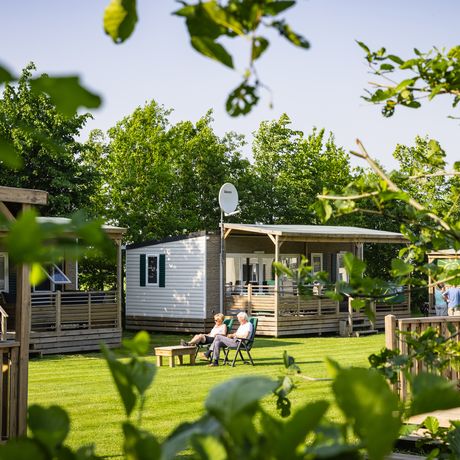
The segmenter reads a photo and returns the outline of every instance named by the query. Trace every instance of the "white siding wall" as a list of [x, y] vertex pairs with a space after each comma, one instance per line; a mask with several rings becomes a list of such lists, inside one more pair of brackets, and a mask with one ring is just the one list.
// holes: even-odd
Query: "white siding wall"
[[[126, 250], [126, 316], [143, 316], [177, 318], [197, 318], [201, 319], [206, 317], [205, 302], [206, 276], [205, 269], [206, 247], [206, 235], [192, 238]], [[165, 254], [165, 287], [151, 286], [140, 286], [140, 254]]]

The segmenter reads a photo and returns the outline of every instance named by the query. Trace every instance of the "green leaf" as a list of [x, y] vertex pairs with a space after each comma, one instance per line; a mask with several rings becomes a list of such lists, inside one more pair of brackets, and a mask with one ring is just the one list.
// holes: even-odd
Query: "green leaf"
[[351, 253], [346, 253], [343, 258], [345, 268], [347, 272], [350, 276], [351, 281], [362, 278], [366, 269], [366, 263], [362, 260], [358, 258]]
[[130, 373], [130, 379], [132, 383], [136, 388], [141, 396], [150, 386], [154, 378], [157, 369], [155, 365], [151, 363], [144, 361], [137, 360], [133, 360], [129, 365]]
[[80, 84], [78, 76], [58, 77], [50, 77], [43, 75], [38, 78], [31, 80], [31, 88], [35, 93], [39, 93], [43, 92], [49, 95], [52, 102], [61, 113], [66, 116], [72, 116], [80, 107], [93, 108], [98, 108], [101, 104], [101, 98], [97, 95], [89, 91]]
[[336, 378], [339, 373], [342, 369], [338, 362], [334, 360], [331, 358], [327, 357], [325, 360], [326, 366], [328, 373], [332, 378]]
[[128, 422], [122, 424], [124, 436], [124, 441], [123, 448], [127, 459], [132, 460], [157, 460], [161, 458], [161, 447], [157, 440], [151, 433], [141, 430], [140, 430]]
[[217, 43], [213, 40], [207, 37], [195, 36], [191, 36], [191, 42], [192, 46], [199, 52], [204, 55], [219, 62], [220, 62], [228, 67], [233, 68], [233, 63], [232, 56], [227, 52], [223, 46]]
[[44, 270], [41, 264], [39, 263], [33, 263], [31, 267], [30, 274], [29, 278], [30, 280], [31, 285], [35, 285], [35, 286], [41, 283], [46, 277]]
[[395, 55], [388, 55], [387, 58], [396, 63], [400, 65], [404, 63], [404, 60], [399, 57]]
[[283, 1], [274, 1], [268, 2], [263, 5], [264, 10], [264, 14], [268, 15], [275, 16], [284, 11], [290, 8], [296, 4], [296, 1], [292, 0], [285, 0]]
[[296, 46], [306, 49], [310, 48], [309, 42], [302, 36], [294, 32], [287, 23], [283, 20], [284, 21], [273, 21], [270, 25], [276, 29], [277, 29], [279, 33], [289, 41]]
[[460, 394], [456, 389], [453, 383], [440, 376], [427, 373], [422, 373], [415, 376], [412, 383], [412, 399], [410, 407], [410, 415], [416, 415], [431, 412], [438, 410], [442, 410], [460, 407]]
[[12, 145], [7, 139], [0, 137], [0, 161], [6, 166], [11, 169], [20, 169], [23, 163], [22, 159]]
[[223, 445], [214, 437], [209, 435], [205, 436], [200, 435], [192, 437], [192, 446], [195, 451], [198, 455], [201, 460], [227, 460], [227, 453]]
[[381, 460], [391, 451], [394, 443], [398, 436], [401, 425], [399, 410], [399, 399], [390, 389], [384, 377], [377, 371], [357, 368], [342, 369], [335, 379], [332, 386], [338, 405], [354, 428], [355, 432], [364, 443], [369, 453], [369, 457], [376, 460]]
[[136, 0], [111, 0], [104, 13], [104, 19], [103, 21], [105, 33], [109, 35], [115, 43], [123, 43], [133, 32], [138, 19], [136, 8]]
[[123, 403], [127, 417], [129, 417], [135, 406], [137, 398], [133, 390], [132, 383], [130, 377], [130, 371], [129, 367], [118, 361], [113, 353], [109, 350], [105, 344], [101, 344], [101, 349], [106, 360], [119, 394]]
[[368, 54], [370, 54], [370, 50], [363, 42], [356, 40], [356, 43]]
[[323, 223], [328, 221], [331, 218], [333, 210], [328, 200], [319, 200], [314, 203], [313, 208], [315, 212], [320, 219]]
[[253, 38], [252, 49], [252, 60], [254, 61], [258, 59], [268, 47], [269, 45], [269, 41], [263, 37], [255, 37]]
[[422, 425], [429, 430], [433, 434], [437, 432], [439, 428], [439, 421], [436, 417], [430, 416], [429, 415], [422, 423]]
[[6, 444], [0, 445], [0, 460], [26, 460], [30, 459], [37, 460], [48, 460], [50, 456], [45, 456], [43, 449], [33, 440], [25, 438], [19, 439], [13, 439], [9, 440]]
[[304, 444], [307, 435], [318, 426], [321, 420], [329, 408], [329, 403], [326, 401], [317, 401], [306, 405], [302, 408], [293, 414], [292, 418], [285, 424], [281, 432], [282, 434], [276, 445], [277, 457], [286, 460], [291, 460], [298, 459], [297, 449], [300, 444]]
[[216, 438], [221, 430], [221, 426], [215, 418], [206, 415], [196, 422], [192, 423], [184, 423], [178, 426], [162, 445], [162, 460], [172, 460], [177, 458], [177, 454], [185, 449], [189, 446], [191, 438], [197, 435], [212, 435]]
[[44, 244], [44, 234], [36, 220], [37, 214], [35, 210], [31, 209], [22, 213], [18, 219], [11, 223], [10, 230], [6, 238], [6, 244], [8, 248], [9, 255], [15, 263], [31, 263], [42, 260], [45, 253]]
[[233, 379], [225, 382], [213, 388], [208, 395], [205, 404], [207, 410], [221, 420], [225, 422], [229, 422], [234, 419], [247, 408], [258, 403], [260, 399], [269, 393], [274, 391], [278, 386], [278, 382], [266, 377], [252, 376], [246, 376]]
[[68, 414], [60, 407], [54, 405], [47, 408], [42, 407], [38, 405], [31, 405], [28, 410], [28, 424], [29, 428], [32, 433], [34, 438], [38, 440], [49, 449], [51, 452], [62, 444], [66, 438], [70, 428], [70, 420]]
[[390, 64], [386, 63], [384, 63], [380, 65], [380, 70], [385, 71], [390, 71], [394, 70], [394, 66]]
[[391, 264], [391, 272], [392, 276], [397, 277], [407, 276], [407, 275], [411, 274], [414, 270], [414, 266], [401, 260], [402, 259], [392, 259]]
[[455, 429], [447, 433], [447, 441], [449, 445], [450, 450], [454, 456], [454, 458], [460, 458], [460, 428], [456, 427]]
[[242, 84], [238, 86], [235, 90], [231, 92], [227, 99], [226, 104], [226, 110], [229, 115], [234, 117], [248, 114], [251, 110], [257, 103], [260, 97], [257, 94], [257, 87], [247, 84], [246, 79]]
[[150, 351], [150, 336], [148, 332], [144, 331], [140, 331], [131, 339], [123, 339], [122, 344], [124, 348], [135, 354], [139, 356], [147, 356]]
[[355, 299], [351, 300], [351, 305], [354, 310], [358, 311], [366, 306], [366, 301], [363, 299]]
[[395, 87], [395, 92], [398, 93], [403, 90], [407, 88], [408, 86], [412, 86], [415, 82], [415, 79], [413, 78], [409, 78], [406, 80], [404, 80]]

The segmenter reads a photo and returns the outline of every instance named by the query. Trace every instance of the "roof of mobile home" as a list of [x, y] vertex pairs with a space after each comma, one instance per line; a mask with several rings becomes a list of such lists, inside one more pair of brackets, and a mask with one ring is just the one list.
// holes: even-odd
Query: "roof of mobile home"
[[224, 228], [226, 235], [230, 234], [235, 235], [247, 235], [262, 234], [280, 237], [281, 240], [291, 240], [325, 242], [347, 242], [370, 243], [406, 243], [409, 241], [400, 233], [369, 229], [357, 227], [341, 226], [307, 225], [276, 225], [254, 224], [241, 224], [225, 223]]

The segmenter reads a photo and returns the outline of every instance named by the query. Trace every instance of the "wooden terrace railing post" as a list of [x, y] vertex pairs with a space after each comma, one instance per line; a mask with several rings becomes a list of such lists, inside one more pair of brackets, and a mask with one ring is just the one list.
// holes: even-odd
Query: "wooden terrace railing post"
[[412, 286], [408, 285], [407, 298], [407, 304], [408, 302], [407, 311], [410, 312], [411, 310], [411, 287]]
[[55, 299], [56, 319], [56, 332], [59, 336], [61, 332], [61, 313], [62, 295], [61, 291], [56, 291], [55, 295]]
[[396, 326], [396, 315], [385, 315], [385, 345], [387, 349], [393, 350], [397, 349]]
[[353, 299], [352, 298], [350, 295], [348, 298], [348, 330], [349, 328], [348, 332], [350, 336], [353, 332], [353, 308], [351, 303]]
[[91, 292], [88, 292], [88, 328], [91, 329], [92, 329], [92, 303]]
[[252, 284], [248, 284], [248, 288], [247, 286], [248, 292], [247, 311], [248, 316], [251, 316], [252, 308]]

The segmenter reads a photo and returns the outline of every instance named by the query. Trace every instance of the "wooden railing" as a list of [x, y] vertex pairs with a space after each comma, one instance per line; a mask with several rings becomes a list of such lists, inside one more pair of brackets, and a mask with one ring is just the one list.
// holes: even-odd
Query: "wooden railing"
[[55, 331], [59, 333], [66, 330], [85, 329], [115, 328], [120, 326], [120, 321], [117, 294], [115, 291], [95, 291], [87, 292], [83, 291], [67, 292], [56, 291], [58, 292], [32, 292], [31, 299], [32, 312], [31, 317], [31, 329], [36, 332], [47, 331]]
[[[404, 337], [400, 332], [414, 332], [421, 333], [429, 327], [431, 327], [439, 331], [442, 336], [447, 338], [453, 335], [456, 342], [460, 341], [460, 335], [456, 335], [460, 330], [460, 317], [430, 317], [408, 318], [397, 320], [394, 315], [387, 315], [385, 318], [385, 343], [387, 348], [393, 350], [399, 349], [402, 355], [409, 355], [411, 350]], [[403, 400], [407, 398], [409, 389], [408, 381], [402, 372], [399, 374], [397, 386], [395, 384], [395, 389]], [[460, 375], [458, 371], [450, 367], [441, 373], [444, 376], [458, 383]], [[414, 376], [425, 370], [424, 364], [420, 361], [415, 361], [411, 371]], [[454, 329], [453, 334], [447, 327], [448, 324], [452, 325]]]
[[239, 311], [244, 310], [249, 314], [255, 316], [275, 316], [275, 298], [278, 293], [278, 315], [283, 316], [336, 315], [339, 313], [339, 303], [323, 296], [315, 296], [311, 298], [307, 298], [297, 295], [297, 290], [294, 286], [285, 287], [280, 287], [277, 294], [274, 285], [254, 285], [250, 284], [245, 286], [226, 285], [226, 312], [229, 314], [235, 314]]
[[6, 311], [0, 305], [0, 340], [3, 341], [7, 340], [7, 321], [8, 315]]

